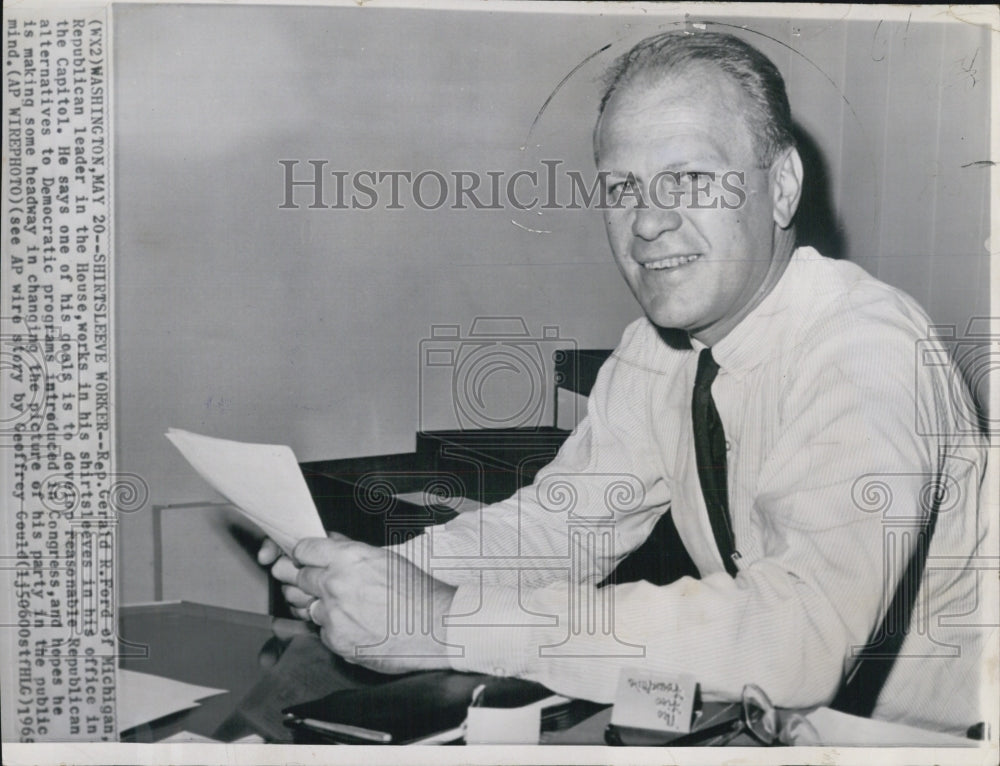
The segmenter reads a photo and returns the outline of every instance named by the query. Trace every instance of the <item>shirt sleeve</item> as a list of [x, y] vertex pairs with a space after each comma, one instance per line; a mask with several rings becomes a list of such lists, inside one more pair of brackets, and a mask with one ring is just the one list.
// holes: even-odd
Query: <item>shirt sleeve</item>
[[[538, 681], [563, 694], [611, 703], [622, 667], [636, 667], [651, 672], [694, 674], [707, 698], [738, 699], [745, 683], [761, 684], [778, 706], [803, 707], [829, 702], [839, 687], [853, 647], [863, 645], [882, 616], [911, 552], [916, 529], [925, 519], [928, 506], [920, 497], [937, 470], [934, 447], [914, 429], [914, 406], [925, 407], [920, 389], [936, 385], [931, 379], [914, 382], [914, 335], [911, 329], [879, 321], [860, 334], [849, 326], [814, 327], [808, 344], [802, 344], [783, 379], [781, 418], [762, 464], [753, 512], [763, 529], [764, 552], [732, 578], [723, 572], [659, 587], [640, 582], [595, 591], [591, 583], [563, 576], [537, 587], [509, 582], [460, 587], [451, 615], [475, 615], [475, 620], [452, 620], [447, 641], [462, 648], [462, 656], [452, 661], [457, 669], [518, 675]], [[885, 554], [885, 512], [872, 512], [858, 496], [858, 480], [873, 474], [883, 477], [893, 507], [911, 521], [892, 557]]]
[[[540, 470], [532, 483], [501, 502], [463, 513], [443, 525], [431, 527], [410, 542], [388, 548], [425, 568], [430, 568], [437, 579], [467, 588], [463, 603], [481, 596], [483, 586], [537, 588], [565, 580], [572, 567], [573, 577], [595, 585], [614, 569], [618, 561], [643, 542], [669, 504], [668, 484], [649, 451], [649, 422], [633, 403], [646, 397], [651, 371], [642, 358], [651, 350], [641, 320], [627, 327], [621, 343], [599, 372], [587, 404], [587, 415], [563, 444], [553, 461]], [[571, 555], [573, 541], [566, 531], [577, 528], [584, 531], [583, 547]]]

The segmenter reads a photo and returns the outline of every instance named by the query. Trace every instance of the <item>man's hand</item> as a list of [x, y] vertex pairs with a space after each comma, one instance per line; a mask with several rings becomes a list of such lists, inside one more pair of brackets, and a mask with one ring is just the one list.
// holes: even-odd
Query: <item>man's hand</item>
[[450, 608], [456, 588], [434, 578], [404, 558], [390, 551], [358, 542], [337, 533], [332, 533], [328, 539], [310, 538], [300, 541], [290, 559], [270, 540], [265, 541], [258, 555], [260, 564], [272, 567], [272, 574], [284, 584], [282, 590], [293, 614], [302, 619], [310, 619], [320, 627], [324, 644], [348, 661], [388, 673], [449, 667], [444, 645], [441, 621]]

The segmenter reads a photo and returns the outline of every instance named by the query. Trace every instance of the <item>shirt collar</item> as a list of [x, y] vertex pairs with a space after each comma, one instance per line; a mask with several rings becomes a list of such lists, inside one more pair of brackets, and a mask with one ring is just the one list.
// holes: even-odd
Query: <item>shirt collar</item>
[[[774, 287], [752, 311], [723, 338], [712, 347], [712, 355], [722, 372], [739, 376], [767, 360], [781, 344], [776, 342], [781, 330], [795, 328], [797, 309], [796, 298], [800, 291], [804, 263], [822, 257], [812, 247], [800, 247], [794, 251], [785, 270]], [[690, 341], [693, 349], [698, 353], [707, 346], [692, 337]]]

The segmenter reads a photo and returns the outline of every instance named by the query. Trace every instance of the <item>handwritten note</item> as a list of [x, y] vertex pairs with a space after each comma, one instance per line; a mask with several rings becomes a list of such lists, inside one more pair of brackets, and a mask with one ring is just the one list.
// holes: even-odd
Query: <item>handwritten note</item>
[[611, 719], [611, 723], [617, 726], [682, 733], [689, 733], [692, 722], [697, 683], [693, 676], [685, 674], [655, 675], [625, 668], [620, 675]]

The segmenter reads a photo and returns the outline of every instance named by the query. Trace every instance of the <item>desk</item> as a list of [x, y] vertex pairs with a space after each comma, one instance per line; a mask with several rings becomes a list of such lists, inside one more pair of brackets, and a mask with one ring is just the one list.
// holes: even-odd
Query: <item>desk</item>
[[282, 724], [281, 709], [337, 691], [397, 679], [346, 663], [323, 646], [309, 623], [188, 602], [169, 603], [119, 608], [120, 636], [132, 645], [129, 651], [133, 654], [138, 646], [147, 646], [146, 657], [123, 656], [120, 667], [200, 685], [226, 689], [228, 693], [205, 698], [200, 705], [124, 732], [122, 742], [156, 742], [184, 730], [229, 743], [252, 733], [272, 742], [292, 742], [291, 734]]
[[[291, 742], [291, 736], [281, 723], [281, 707], [316, 698], [339, 688], [346, 689], [396, 678], [349, 665], [327, 651], [305, 623], [278, 621], [269, 616], [186, 602], [170, 602], [162, 604], [120, 607], [120, 635], [131, 644], [147, 646], [147, 657], [128, 656], [121, 661], [121, 667], [200, 685], [228, 689], [228, 693], [206, 698], [198, 706], [134, 728], [124, 733], [121, 741], [143, 743], [156, 742], [185, 730], [228, 743], [250, 734], [259, 734], [269, 741]], [[610, 707], [566, 730], [542, 735], [542, 744], [603, 745], [604, 729], [610, 717]], [[731, 744], [753, 744], [740, 740]], [[275, 626], [284, 638], [276, 637]]]
[[125, 733], [121, 740], [132, 742], [155, 742], [183, 730], [211, 737], [266, 670], [258, 661], [261, 650], [273, 636], [270, 616], [184, 602], [120, 607], [119, 612], [120, 636], [130, 643], [147, 647], [147, 657], [124, 657], [120, 663], [123, 668], [228, 690], [227, 694], [206, 698], [199, 706], [135, 728]]
[[[195, 684], [225, 689], [229, 692], [203, 699], [201, 705], [128, 730], [120, 737], [123, 742], [152, 743], [184, 730], [224, 742], [232, 742], [254, 733], [271, 742], [292, 742], [291, 733], [282, 725], [282, 708], [315, 699], [335, 691], [398, 679], [348, 664], [327, 650], [307, 623], [189, 602], [168, 603], [119, 608], [120, 634], [130, 655], [120, 661], [123, 668]], [[542, 745], [604, 745], [604, 731], [612, 713], [609, 706], [564, 731], [542, 733]], [[911, 741], [922, 746], [976, 746], [977, 742], [927, 732]], [[725, 705], [707, 702], [701, 726], [711, 724]], [[733, 747], [758, 745], [748, 734], [743, 734], [729, 743]], [[887, 741], [898, 741], [900, 734], [886, 731]], [[144, 646], [146, 657], [134, 656]], [[921, 733], [912, 729], [905, 732], [908, 736]]]
[[[270, 742], [292, 742], [290, 732], [282, 725], [281, 708], [320, 697], [339, 689], [355, 688], [400, 678], [376, 673], [345, 662], [324, 648], [308, 623], [189, 602], [170, 602], [119, 608], [120, 634], [132, 654], [144, 646], [146, 656], [125, 656], [120, 663], [125, 668], [199, 685], [225, 689], [229, 692], [203, 699], [200, 705], [125, 731], [121, 741], [151, 744], [184, 730], [229, 743], [255, 733]], [[604, 745], [604, 730], [611, 716], [609, 707], [563, 731], [543, 733], [540, 743], [551, 745]], [[745, 734], [732, 741], [730, 746], [753, 746], [757, 743]], [[706, 704], [706, 718], [719, 711], [720, 705]]]
[[[323, 647], [306, 623], [278, 621], [269, 616], [186, 602], [120, 607], [120, 636], [133, 645], [145, 645], [147, 657], [123, 657], [121, 667], [200, 685], [228, 689], [228, 693], [203, 699], [201, 705], [128, 730], [120, 737], [124, 742], [153, 743], [184, 730], [229, 743], [255, 733], [270, 741], [291, 742], [291, 736], [281, 723], [280, 708], [334, 691], [399, 678], [375, 673], [343, 662]], [[546, 735], [546, 742], [565, 744], [603, 744], [603, 732], [608, 712], [574, 736], [572, 730]], [[276, 626], [283, 639], [275, 635]]]

